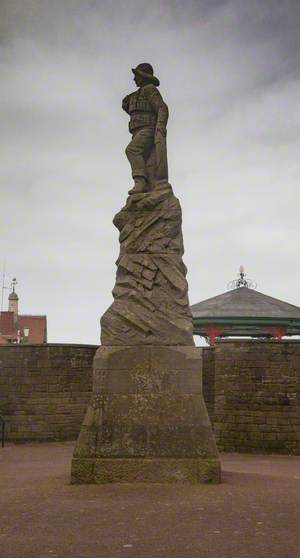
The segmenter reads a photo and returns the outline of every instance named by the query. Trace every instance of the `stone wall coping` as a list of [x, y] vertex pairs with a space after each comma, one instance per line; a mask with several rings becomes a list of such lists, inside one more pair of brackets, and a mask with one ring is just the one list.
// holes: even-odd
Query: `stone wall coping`
[[35, 344], [26, 343], [18, 344], [12, 344], [14, 343], [10, 344], [0, 345], [0, 349], [15, 348], [30, 348], [34, 347], [39, 348], [45, 347], [43, 348], [54, 347], [60, 347], [89, 348], [93, 348], [97, 349], [100, 345], [88, 344], [64, 343], [43, 343], [39, 344], [35, 343]]
[[[216, 340], [215, 345], [217, 345], [229, 343], [234, 343], [239, 344], [237, 343], [250, 344], [270, 344], [268, 345], [274, 344], [278, 345], [289, 344], [300, 344], [300, 339], [245, 339], [239, 338], [241, 339], [228, 339]], [[212, 348], [210, 347], [204, 347], [207, 348]]]
[[209, 346], [197, 347], [205, 351], [213, 351], [217, 347], [226, 344], [231, 344], [236, 345], [240, 344], [247, 345], [259, 345], [266, 344], [270, 346], [273, 345], [280, 346], [289, 345], [287, 344], [296, 345], [300, 345], [300, 339], [284, 339], [278, 340], [274, 339], [270, 340], [266, 339], [224, 339], [220, 340], [216, 340], [214, 345]]

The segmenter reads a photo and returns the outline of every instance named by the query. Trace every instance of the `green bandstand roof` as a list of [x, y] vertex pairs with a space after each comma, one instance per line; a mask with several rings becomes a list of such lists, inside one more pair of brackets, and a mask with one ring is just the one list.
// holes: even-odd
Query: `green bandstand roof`
[[209, 331], [215, 328], [213, 336], [246, 336], [281, 337], [285, 335], [300, 335], [300, 308], [294, 305], [269, 296], [245, 286], [241, 286], [191, 306], [195, 334], [211, 337]]

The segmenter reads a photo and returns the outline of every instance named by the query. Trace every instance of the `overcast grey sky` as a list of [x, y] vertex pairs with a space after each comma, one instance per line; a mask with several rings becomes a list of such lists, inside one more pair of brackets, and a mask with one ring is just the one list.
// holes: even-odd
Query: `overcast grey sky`
[[190, 302], [194, 303], [223, 292], [242, 264], [263, 293], [300, 305], [299, 212], [300, 190], [300, 2], [296, 0], [167, 1], [35, 0], [0, 0], [0, 110], [1, 128], [0, 157], [1, 209], [0, 265], [6, 262], [7, 284], [14, 275], [19, 281], [20, 313], [47, 313], [49, 341], [99, 343], [99, 318], [111, 302], [119, 246], [117, 230], [112, 226], [112, 218], [124, 203], [131, 184], [130, 169], [123, 151], [129, 140], [126, 115], [120, 108], [121, 99], [135, 88], [131, 68], [141, 62], [151, 62], [161, 82], [161, 91], [169, 106], [168, 151], [171, 184], [182, 205], [185, 254], [190, 290]]

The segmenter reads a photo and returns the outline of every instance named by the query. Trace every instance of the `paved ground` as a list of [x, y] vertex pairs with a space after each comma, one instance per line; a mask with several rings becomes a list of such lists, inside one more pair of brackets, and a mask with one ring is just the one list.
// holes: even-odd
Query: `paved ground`
[[223, 470], [223, 484], [215, 486], [163, 485], [137, 485], [69, 486], [69, 472], [72, 449], [71, 443], [10, 445], [0, 451], [0, 558], [11, 558], [173, 558], [300, 558], [300, 457], [274, 456], [260, 456], [228, 454], [222, 456]]

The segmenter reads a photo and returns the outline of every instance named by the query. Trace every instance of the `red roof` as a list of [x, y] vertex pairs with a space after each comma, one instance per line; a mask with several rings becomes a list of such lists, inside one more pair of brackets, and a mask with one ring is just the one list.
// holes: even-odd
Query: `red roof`
[[14, 313], [9, 311], [4, 311], [0, 313], [0, 334], [9, 336], [13, 336], [15, 331], [14, 317]]
[[18, 315], [18, 321], [17, 326], [21, 333], [21, 336], [24, 332], [24, 329], [29, 329], [28, 336], [26, 339], [28, 343], [42, 343], [47, 341], [47, 320], [46, 316], [24, 315]]
[[[27, 315], [18, 315], [16, 321], [14, 321], [14, 312], [5, 311], [0, 313], [0, 344], [5, 344], [8, 342], [17, 342], [18, 338], [24, 339], [24, 333], [28, 334], [25, 338], [25, 342], [36, 344], [47, 342], [47, 316]], [[24, 331], [28, 328], [28, 332]]]

